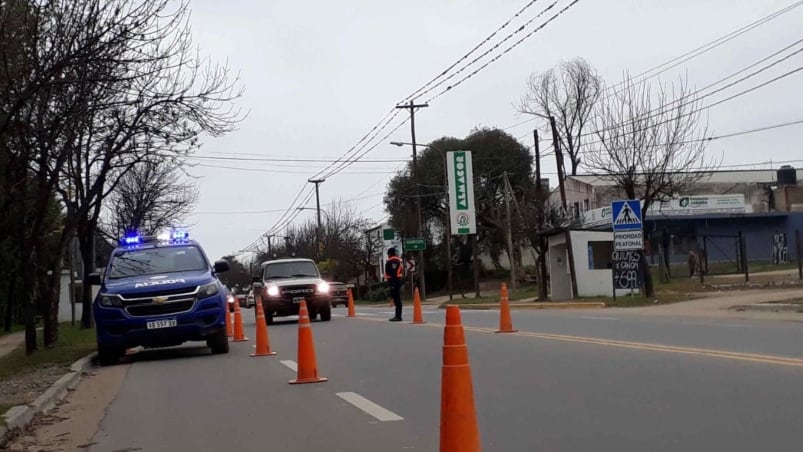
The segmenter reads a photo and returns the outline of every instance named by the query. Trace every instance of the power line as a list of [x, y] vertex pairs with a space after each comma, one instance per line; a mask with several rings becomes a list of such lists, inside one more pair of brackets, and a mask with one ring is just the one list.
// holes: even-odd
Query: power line
[[[194, 159], [221, 160], [248, 161], [275, 162], [298, 162], [321, 163], [334, 163], [339, 162], [339, 160], [325, 159], [311, 159], [297, 158], [293, 159], [277, 158], [257, 158], [235, 157], [220, 157], [209, 155], [198, 156], [198, 155], [188, 157]], [[375, 159], [373, 160], [360, 160], [360, 163], [391, 163], [404, 162], [407, 160], [401, 159]]]
[[512, 16], [485, 38], [465, 54], [428, 82], [406, 97], [398, 104], [402, 104], [411, 101], [424, 90], [457, 66], [459, 64], [467, 59], [476, 51], [481, 47], [492, 40], [499, 32], [503, 30], [514, 20], [539, 0], [532, 0], [527, 3]]
[[[193, 215], [224, 215], [247, 214], [259, 214], [283, 212], [287, 209], [275, 209], [271, 210], [245, 211], [208, 211], [194, 212]], [[370, 195], [362, 196], [323, 204], [322, 207], [330, 207], [336, 205], [340, 202], [346, 203], [373, 198], [379, 195], [384, 195], [384, 192], [378, 192]]]
[[[300, 171], [261, 168], [252, 168], [236, 167], [216, 165], [198, 164], [194, 164], [193, 166], [210, 168], [221, 169], [266, 173], [293, 174], [308, 174], [308, 172], [299, 170]], [[344, 172], [343, 174], [363, 175], [386, 174], [392, 174], [392, 171], [370, 171], [366, 169], [366, 171], [356, 171]]]
[[[461, 84], [492, 64], [536, 33], [544, 28], [570, 8], [581, 0], [574, 0], [551, 17], [510, 46], [455, 83], [448, 86], [437, 94], [427, 99], [426, 103], [429, 103]], [[495, 50], [512, 37], [541, 16], [555, 7], [561, 0], [555, 0], [535, 17], [493, 47], [476, 58], [459, 70], [431, 87], [421, 94], [429, 93], [468, 68]]]
[[[803, 5], [803, 1], [798, 1], [794, 3], [738, 29], [700, 46], [692, 50], [634, 76], [633, 79], [645, 76], [639, 83], [656, 76], [702, 54], [714, 49], [727, 42], [796, 8]], [[622, 82], [611, 86], [606, 90], [614, 90], [617, 86], [621, 86]], [[651, 75], [647, 76], [646, 75], [667, 65], [671, 65]]]

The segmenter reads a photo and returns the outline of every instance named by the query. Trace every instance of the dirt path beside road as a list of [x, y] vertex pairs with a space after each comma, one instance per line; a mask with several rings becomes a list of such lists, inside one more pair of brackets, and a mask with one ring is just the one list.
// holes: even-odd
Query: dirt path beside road
[[803, 314], [792, 312], [742, 312], [730, 309], [735, 306], [800, 299], [803, 299], [803, 288], [771, 290], [767, 289], [751, 290], [738, 290], [700, 293], [700, 298], [693, 300], [663, 305], [629, 308], [618, 308], [619, 311], [627, 313], [687, 317], [720, 317], [754, 319], [798, 320], [803, 321]]
[[128, 364], [95, 369], [82, 378], [77, 388], [66, 398], [64, 402], [48, 414], [37, 417], [28, 429], [7, 445], [7, 450], [20, 452], [37, 451], [75, 451], [88, 448], [109, 406], [120, 390], [130, 367]]

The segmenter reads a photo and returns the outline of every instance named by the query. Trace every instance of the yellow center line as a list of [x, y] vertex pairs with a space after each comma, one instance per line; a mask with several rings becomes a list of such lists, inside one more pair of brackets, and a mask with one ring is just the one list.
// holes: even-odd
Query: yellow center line
[[[672, 346], [659, 344], [596, 338], [590, 337], [521, 331], [513, 333], [504, 333], [507, 335], [558, 341], [571, 342], [613, 347], [651, 351], [680, 354], [702, 356], [742, 361], [797, 367], [803, 367], [803, 359], [788, 357], [727, 351], [701, 348]], [[496, 330], [492, 328], [475, 327], [463, 325], [464, 331], [495, 334]], [[442, 328], [446, 325], [439, 323], [425, 323], [417, 326], [426, 326], [438, 328]], [[357, 317], [362, 320], [382, 322], [381, 319]]]

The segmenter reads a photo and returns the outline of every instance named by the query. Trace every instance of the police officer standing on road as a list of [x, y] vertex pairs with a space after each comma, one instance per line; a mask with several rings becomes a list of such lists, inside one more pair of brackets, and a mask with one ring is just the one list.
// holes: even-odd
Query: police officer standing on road
[[387, 253], [388, 257], [385, 266], [385, 278], [390, 288], [391, 297], [395, 306], [395, 316], [389, 320], [393, 322], [397, 322], [402, 321], [402, 314], [401, 289], [403, 285], [403, 261], [397, 256], [395, 248], [390, 248]]

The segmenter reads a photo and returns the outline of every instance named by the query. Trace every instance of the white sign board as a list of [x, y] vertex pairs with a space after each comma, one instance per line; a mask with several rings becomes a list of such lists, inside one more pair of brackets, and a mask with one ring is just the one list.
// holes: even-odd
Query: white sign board
[[614, 251], [639, 250], [643, 249], [643, 232], [640, 230], [633, 230], [631, 231], [614, 231]]
[[454, 235], [461, 235], [476, 234], [476, 217], [474, 193], [472, 158], [471, 151], [454, 151], [447, 153], [447, 173], [448, 177], [451, 232]]
[[654, 203], [648, 210], [648, 216], [675, 216], [705, 214], [746, 213], [748, 209], [745, 202], [745, 198], [744, 194], [730, 194], [726, 195], [712, 195], [684, 196], [671, 199], [666, 202], [662, 202]]
[[594, 227], [607, 225], [611, 224], [611, 205], [604, 207], [583, 212], [583, 227]]

